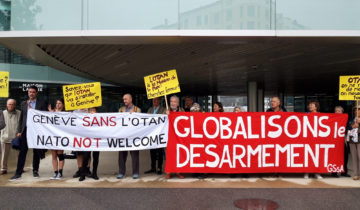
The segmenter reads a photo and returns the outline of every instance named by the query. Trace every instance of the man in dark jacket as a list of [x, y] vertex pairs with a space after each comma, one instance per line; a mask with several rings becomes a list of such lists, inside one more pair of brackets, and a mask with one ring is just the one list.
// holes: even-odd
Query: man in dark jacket
[[282, 105], [280, 100], [279, 97], [275, 96], [276, 97], [272, 97], [271, 100], [271, 108], [270, 108], [265, 112], [286, 112], [286, 110]]
[[[23, 172], [24, 167], [27, 153], [28, 149], [26, 133], [27, 113], [28, 109], [33, 109], [47, 111], [47, 104], [37, 98], [38, 92], [38, 88], [35, 86], [30, 86], [28, 90], [28, 94], [29, 100], [21, 102], [21, 113], [19, 121], [18, 132], [17, 137], [21, 137], [20, 145], [20, 149], [18, 159], [17, 168], [14, 176], [9, 179], [12, 181], [20, 178]], [[40, 161], [41, 156], [44, 156], [44, 150], [38, 149], [33, 149], [33, 174], [34, 178], [40, 178], [38, 173]]]

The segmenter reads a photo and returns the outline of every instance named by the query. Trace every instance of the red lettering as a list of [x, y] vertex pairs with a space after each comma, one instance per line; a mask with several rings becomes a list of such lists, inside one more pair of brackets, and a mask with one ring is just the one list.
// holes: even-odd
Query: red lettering
[[85, 148], [89, 148], [91, 146], [92, 142], [90, 138], [86, 138], [83, 140], [83, 144]]
[[111, 116], [113, 117], [110, 117], [109, 122], [110, 120], [110, 126], [116, 126], [116, 120], [115, 122], [116, 117], [115, 116]]
[[99, 140], [101, 140], [101, 138], [94, 138], [96, 141], [96, 146], [98, 149], [99, 145]]
[[79, 148], [80, 146], [81, 148], [82, 143], [82, 139], [81, 137], [79, 141], [75, 136], [74, 138], [74, 142], [73, 147], [76, 147], [76, 142]]
[[[90, 117], [84, 117], [83, 120], [85, 123], [83, 123], [83, 126], [87, 127], [90, 126], [90, 122], [86, 120], [90, 119]], [[85, 124], [86, 123], [86, 124]]]

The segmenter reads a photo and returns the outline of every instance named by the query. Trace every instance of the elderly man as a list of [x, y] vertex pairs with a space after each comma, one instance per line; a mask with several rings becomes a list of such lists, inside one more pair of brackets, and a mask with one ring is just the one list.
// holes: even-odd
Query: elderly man
[[[21, 178], [26, 160], [26, 156], [28, 151], [28, 148], [26, 135], [27, 125], [26, 127], [28, 109], [33, 109], [47, 111], [47, 104], [37, 98], [38, 92], [38, 88], [35, 86], [30, 86], [28, 89], [28, 94], [29, 100], [23, 101], [21, 105], [21, 112], [19, 122], [17, 137], [21, 137], [20, 146], [20, 150], [18, 158], [17, 168], [14, 176], [10, 178], [10, 181], [13, 181], [17, 179]], [[39, 170], [40, 159], [45, 157], [44, 150], [38, 149], [33, 149], [33, 174], [34, 178], [39, 178], [38, 170]]]
[[[128, 112], [133, 113], [131, 112], [136, 112], [140, 113], [141, 109], [134, 105], [132, 101], [132, 95], [128, 93], [123, 96], [124, 105], [126, 106], [122, 106], [119, 110], [119, 112]], [[119, 165], [119, 173], [117, 177], [117, 179], [121, 179], [125, 176], [126, 170], [126, 162], [128, 154], [128, 151], [119, 151], [118, 163]], [[133, 179], [138, 179], [139, 177], [139, 151], [130, 151], [131, 156], [132, 160], [133, 175]]]
[[20, 111], [15, 109], [16, 105], [16, 100], [12, 99], [8, 99], [7, 102], [7, 109], [3, 111], [4, 119], [6, 126], [5, 128], [1, 130], [1, 137], [0, 135], [1, 143], [2, 160], [1, 165], [1, 175], [7, 174], [7, 163], [11, 148], [11, 141], [16, 137], [18, 128], [19, 120], [21, 112]]
[[[151, 169], [147, 171], [145, 171], [145, 174], [153, 173], [162, 174], [163, 156], [164, 150], [163, 148], [159, 148], [157, 149], [152, 149], [150, 150], [151, 164]], [[149, 108], [147, 113], [152, 114], [164, 114], [166, 113], [166, 109], [160, 105], [161, 101], [161, 99], [159, 98], [153, 98], [152, 102], [153, 106]], [[156, 160], [158, 160], [158, 166], [156, 171], [156, 169]]]
[[274, 96], [276, 97], [272, 97], [271, 102], [271, 108], [266, 111], [269, 112], [286, 112], [286, 109], [285, 108], [281, 106], [281, 102], [279, 98], [280, 97]]
[[[170, 110], [168, 110], [167, 109], [166, 114], [170, 114], [170, 112], [184, 112], [184, 111], [179, 105], [180, 101], [178, 96], [174, 95], [170, 97]], [[179, 179], [183, 179], [185, 177], [182, 174], [178, 173], [176, 174]], [[171, 177], [171, 173], [167, 173], [165, 177], [166, 179], [170, 179]]]

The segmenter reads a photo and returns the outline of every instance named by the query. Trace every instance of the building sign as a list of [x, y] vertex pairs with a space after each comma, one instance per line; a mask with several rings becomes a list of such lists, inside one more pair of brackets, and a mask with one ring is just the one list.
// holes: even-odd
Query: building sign
[[175, 69], [172, 70], [158, 73], [150, 75], [144, 77], [145, 85], [148, 99], [156, 98], [157, 97], [164, 96], [175, 93], [180, 92], [180, 87], [176, 71]]
[[4, 71], [0, 71], [0, 97], [5, 97], [5, 98], [9, 97], [9, 72]]
[[65, 105], [65, 109], [67, 110], [86, 109], [84, 108], [98, 107], [102, 105], [101, 85], [100, 82], [95, 82], [93, 83], [87, 83], [71, 85], [64, 85], [63, 88], [63, 92]]
[[360, 75], [354, 75], [350, 76], [340, 76], [339, 85], [339, 100], [346, 100], [359, 101], [360, 99]]
[[29, 87], [34, 86], [36, 86], [38, 88], [38, 92], [42, 92], [44, 87], [44, 86], [43, 84], [31, 83], [23, 83], [21, 89], [22, 87], [22, 91], [25, 92], [27, 92]]

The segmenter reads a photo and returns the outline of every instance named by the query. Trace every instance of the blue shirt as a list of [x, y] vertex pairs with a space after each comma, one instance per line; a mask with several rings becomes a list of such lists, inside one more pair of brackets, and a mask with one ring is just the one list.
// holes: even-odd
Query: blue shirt
[[31, 108], [35, 109], [36, 107], [36, 98], [32, 103], [29, 99], [29, 104]]
[[154, 108], [153, 114], [157, 114], [158, 111], [160, 107], [159, 105], [155, 110]]

